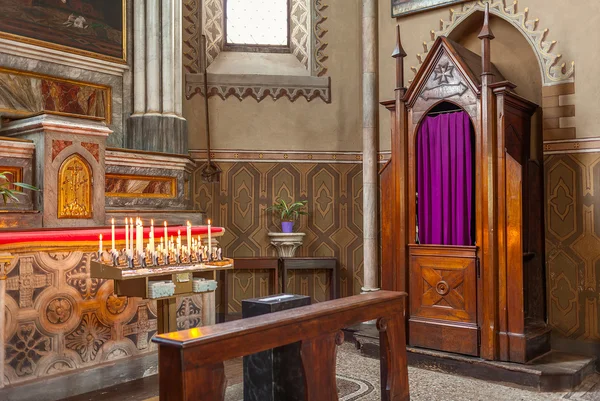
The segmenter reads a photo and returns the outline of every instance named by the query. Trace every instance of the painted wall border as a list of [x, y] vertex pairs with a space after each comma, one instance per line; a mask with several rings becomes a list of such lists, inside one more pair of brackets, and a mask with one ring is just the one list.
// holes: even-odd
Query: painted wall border
[[[283, 162], [306, 163], [333, 163], [362, 164], [362, 152], [342, 151], [289, 151], [269, 150], [265, 151], [251, 150], [237, 150], [219, 149], [211, 152], [211, 158], [216, 161], [225, 162]], [[208, 155], [206, 150], [190, 150], [191, 158], [198, 161], [207, 159]], [[379, 163], [385, 163], [391, 156], [391, 151], [380, 151], [378, 158]]]

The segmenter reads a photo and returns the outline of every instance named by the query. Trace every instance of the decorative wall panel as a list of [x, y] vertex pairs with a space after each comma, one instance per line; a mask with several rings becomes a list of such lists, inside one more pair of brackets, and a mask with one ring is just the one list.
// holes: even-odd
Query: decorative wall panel
[[106, 195], [113, 197], [165, 198], [174, 198], [177, 194], [177, 177], [150, 176], [113, 174], [107, 173], [105, 177], [106, 183]]
[[[220, 184], [202, 184], [198, 170], [195, 174], [193, 196], [194, 205], [207, 212], [207, 217], [227, 228], [227, 232], [220, 240], [226, 255], [237, 257], [276, 256], [275, 249], [269, 245], [267, 233], [271, 231], [281, 231], [276, 227], [277, 221], [266, 209], [278, 196], [286, 200], [308, 200], [309, 216], [302, 216], [295, 229], [306, 233], [304, 244], [297, 252], [297, 256], [333, 256], [338, 259], [340, 272], [340, 296], [359, 294], [362, 283], [362, 165], [358, 163], [263, 162], [245, 162], [222, 162], [218, 164], [223, 170]], [[270, 287], [268, 272], [244, 272], [230, 274], [229, 312], [240, 312], [242, 299], [257, 297], [267, 294]], [[327, 300], [330, 288], [328, 273], [324, 271], [302, 271], [291, 275], [285, 286], [287, 291], [311, 296], [317, 301]]]
[[31, 72], [0, 68], [0, 112], [4, 115], [10, 117], [25, 117], [43, 112], [53, 114], [86, 118], [106, 121], [109, 125], [111, 121], [111, 88], [108, 86], [58, 78]]
[[[117, 297], [113, 292], [113, 280], [90, 279], [90, 262], [96, 257], [94, 253], [73, 252], [59, 253], [36, 252], [28, 254], [20, 254], [8, 268], [8, 277], [6, 283], [6, 327], [1, 328], [5, 330], [6, 346], [5, 374], [9, 384], [16, 384], [78, 369], [87, 368], [110, 361], [154, 352], [157, 347], [150, 341], [157, 331], [156, 303], [138, 298]], [[189, 298], [179, 298], [177, 302], [177, 321], [179, 329], [202, 326], [202, 300], [200, 295]]]
[[576, 340], [600, 341], [600, 152], [586, 153], [558, 154], [545, 156], [546, 226], [546, 256], [548, 272], [547, 295], [548, 293], [549, 321], [558, 335]]

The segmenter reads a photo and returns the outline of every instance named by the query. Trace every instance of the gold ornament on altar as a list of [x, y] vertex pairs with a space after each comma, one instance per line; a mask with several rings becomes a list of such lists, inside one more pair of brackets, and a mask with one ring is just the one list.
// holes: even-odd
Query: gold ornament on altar
[[62, 164], [59, 171], [58, 184], [59, 189], [58, 202], [58, 218], [92, 218], [92, 205], [91, 201], [92, 193], [92, 175], [91, 170], [87, 162], [78, 154], [74, 154], [66, 159]]

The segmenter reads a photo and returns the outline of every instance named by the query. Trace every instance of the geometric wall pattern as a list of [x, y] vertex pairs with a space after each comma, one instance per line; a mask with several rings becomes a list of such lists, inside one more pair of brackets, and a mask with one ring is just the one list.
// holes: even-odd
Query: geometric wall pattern
[[[20, 253], [8, 269], [6, 284], [6, 316], [5, 336], [5, 384], [14, 384], [83, 368], [87, 368], [110, 361], [149, 353], [156, 350], [156, 346], [150, 341], [157, 329], [157, 319], [156, 302], [143, 300], [139, 298], [117, 297], [113, 292], [113, 281], [90, 278], [90, 262], [95, 259], [96, 253], [72, 252], [44, 252]], [[201, 295], [188, 298], [179, 298], [177, 305], [177, 321], [179, 329], [201, 326]]]
[[600, 341], [600, 152], [546, 155], [544, 165], [545, 172], [546, 224], [546, 257], [548, 269], [547, 291], [548, 295], [549, 321], [556, 334], [575, 340]]
[[[308, 215], [301, 218], [295, 230], [306, 233], [303, 246], [297, 250], [297, 256], [335, 256], [339, 264], [340, 296], [359, 294], [363, 279], [362, 260], [362, 165], [358, 163], [240, 162], [219, 162], [222, 171], [220, 184], [202, 184], [198, 170], [195, 174], [193, 197], [195, 206], [207, 212], [207, 217], [213, 220], [216, 225], [226, 227], [226, 233], [219, 241], [228, 257], [276, 256], [275, 250], [269, 243], [267, 232], [280, 231], [277, 227], [277, 220], [265, 210], [278, 196], [286, 200], [308, 200]], [[229, 312], [240, 312], [242, 299], [264, 296], [270, 287], [268, 272], [240, 272], [229, 275]], [[285, 291], [312, 296], [315, 301], [327, 300], [330, 287], [328, 274], [323, 271], [315, 274], [308, 272], [291, 276]]]

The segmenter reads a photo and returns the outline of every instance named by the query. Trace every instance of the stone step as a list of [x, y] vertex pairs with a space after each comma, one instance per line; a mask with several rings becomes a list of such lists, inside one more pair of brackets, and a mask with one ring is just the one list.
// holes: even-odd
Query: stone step
[[[556, 351], [552, 351], [536, 359], [528, 364], [522, 364], [484, 360], [480, 358], [408, 346], [407, 351], [408, 364], [414, 367], [471, 377], [488, 381], [503, 382], [535, 389], [539, 391], [560, 391], [571, 390], [580, 385], [587, 376], [594, 373], [596, 358]], [[345, 330], [345, 336], [346, 340], [354, 343], [358, 351], [364, 356], [379, 359], [379, 334], [374, 325], [359, 325]]]

